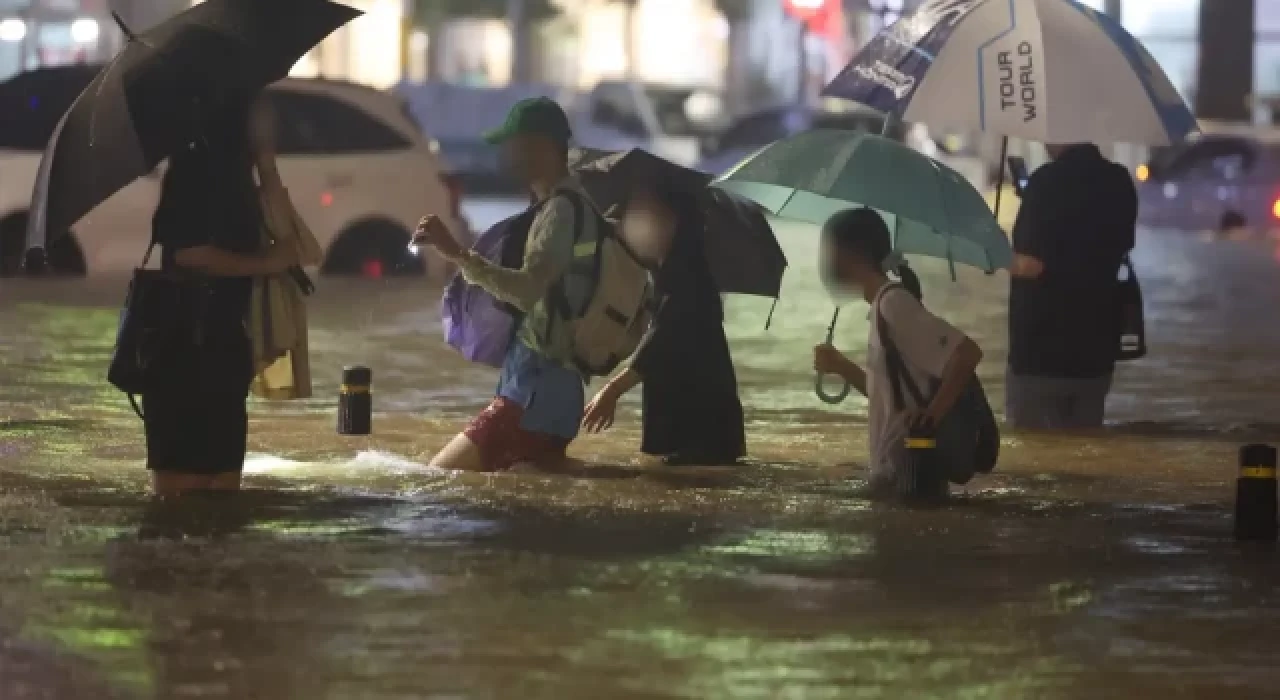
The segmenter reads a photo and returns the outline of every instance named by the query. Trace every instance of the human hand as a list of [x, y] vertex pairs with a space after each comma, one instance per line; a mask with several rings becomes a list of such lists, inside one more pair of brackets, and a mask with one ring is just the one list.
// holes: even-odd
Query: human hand
[[610, 428], [613, 424], [615, 419], [618, 396], [610, 387], [606, 385], [586, 407], [582, 424], [583, 428], [590, 433], [600, 433]]
[[814, 347], [813, 369], [821, 374], [832, 374], [840, 376], [844, 376], [846, 368], [852, 363], [838, 350], [830, 344], [825, 343]]
[[432, 245], [446, 260], [455, 261], [464, 254], [465, 250], [438, 216], [431, 215], [421, 218], [412, 240], [415, 245]]
[[1015, 254], [1011, 270], [1012, 276], [1024, 279], [1036, 279], [1043, 275], [1045, 267], [1043, 261], [1032, 256], [1021, 254]]
[[936, 429], [942, 418], [932, 407], [920, 408], [916, 407], [902, 411], [900, 415], [900, 422], [910, 431], [919, 431], [930, 432]]

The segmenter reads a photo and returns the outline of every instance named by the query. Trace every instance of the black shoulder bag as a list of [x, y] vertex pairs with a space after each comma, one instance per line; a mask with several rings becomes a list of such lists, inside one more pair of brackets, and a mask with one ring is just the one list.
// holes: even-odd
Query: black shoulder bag
[[[999, 457], [1000, 439], [998, 425], [981, 382], [975, 374], [947, 415], [935, 426], [936, 454], [944, 461], [949, 480], [957, 485], [968, 483], [975, 473], [990, 473], [994, 468]], [[924, 408], [936, 393], [941, 383], [939, 379], [932, 379], [928, 399], [913, 380], [893, 339], [887, 321], [876, 305], [876, 322], [892, 391], [895, 411], [900, 414], [907, 409], [903, 390], [909, 393], [916, 406]]]
[[120, 316], [115, 347], [107, 372], [107, 381], [126, 394], [135, 412], [140, 418], [144, 416], [136, 397], [172, 377], [161, 376], [169, 360], [200, 345], [203, 311], [208, 294], [207, 284], [189, 273], [167, 268], [158, 270], [145, 268], [157, 243], [152, 239], [139, 268], [135, 269]]

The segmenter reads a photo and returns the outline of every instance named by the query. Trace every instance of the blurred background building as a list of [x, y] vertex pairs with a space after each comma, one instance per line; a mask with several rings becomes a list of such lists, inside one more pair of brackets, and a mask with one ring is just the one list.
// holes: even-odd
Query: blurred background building
[[[823, 81], [884, 23], [914, 9], [923, 0], [347, 0], [367, 14], [340, 30], [300, 62], [295, 71], [299, 76], [326, 76], [387, 88], [401, 82], [446, 82], [497, 87], [513, 82], [528, 82], [586, 90], [603, 80], [635, 80], [643, 83], [703, 88], [721, 95], [726, 109], [737, 114], [762, 104], [813, 99]], [[1204, 107], [1216, 115], [1240, 101], [1229, 91], [1245, 89], [1245, 103], [1261, 118], [1280, 91], [1280, 0], [1080, 0], [1085, 4], [1117, 16], [1148, 48], [1184, 95], [1195, 100], [1199, 82], [1219, 91]], [[122, 38], [109, 14], [114, 10], [139, 30], [190, 4], [192, 0], [0, 0], [0, 79], [31, 67], [106, 60], [120, 47]], [[1202, 72], [1214, 75], [1212, 82], [1198, 77]]]

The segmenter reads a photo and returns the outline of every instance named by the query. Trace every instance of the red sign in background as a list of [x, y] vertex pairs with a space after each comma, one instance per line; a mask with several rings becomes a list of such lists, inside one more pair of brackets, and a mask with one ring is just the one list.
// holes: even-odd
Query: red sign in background
[[791, 16], [805, 22], [810, 32], [825, 37], [835, 39], [844, 35], [846, 30], [841, 0], [784, 0], [784, 10]]

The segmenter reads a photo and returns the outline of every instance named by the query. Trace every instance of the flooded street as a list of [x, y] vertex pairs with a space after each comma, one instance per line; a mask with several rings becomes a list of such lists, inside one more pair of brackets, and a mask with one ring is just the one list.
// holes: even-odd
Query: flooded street
[[[636, 459], [638, 390], [614, 432], [576, 442], [570, 453], [593, 465], [577, 475], [453, 474], [426, 469], [431, 454], [489, 399], [496, 375], [458, 360], [440, 339], [438, 282], [325, 280], [311, 306], [316, 400], [252, 406], [248, 493], [237, 502], [205, 503], [209, 535], [174, 541], [146, 500], [141, 423], [104, 377], [123, 287], [119, 282], [0, 281], [0, 698], [454, 699], [811, 698], [1175, 699], [1275, 697], [1280, 684], [1280, 569], [1274, 549], [1238, 545], [1230, 538], [1236, 450], [1244, 441], [1280, 441], [1280, 266], [1274, 244], [1206, 240], [1144, 231], [1135, 260], [1146, 296], [1151, 358], [1119, 369], [1106, 433], [1083, 438], [1006, 434], [998, 472], [976, 480], [945, 509], [924, 511], [870, 503], [859, 494], [866, 462], [865, 403], [853, 399], [831, 411], [812, 395], [811, 347], [822, 339], [833, 307], [817, 280], [814, 230], [779, 227], [791, 266], [769, 331], [769, 300], [731, 299], [728, 324], [748, 415], [749, 464], [733, 472], [648, 471]], [[1002, 405], [1007, 277], [960, 269], [954, 283], [943, 263], [920, 262], [927, 304], [973, 335], [987, 353], [981, 370], [994, 404]], [[369, 439], [335, 435], [334, 410], [341, 366], [356, 363], [373, 367], [376, 416]], [[865, 354], [866, 305], [858, 302], [843, 315], [837, 343], [860, 359]]]

